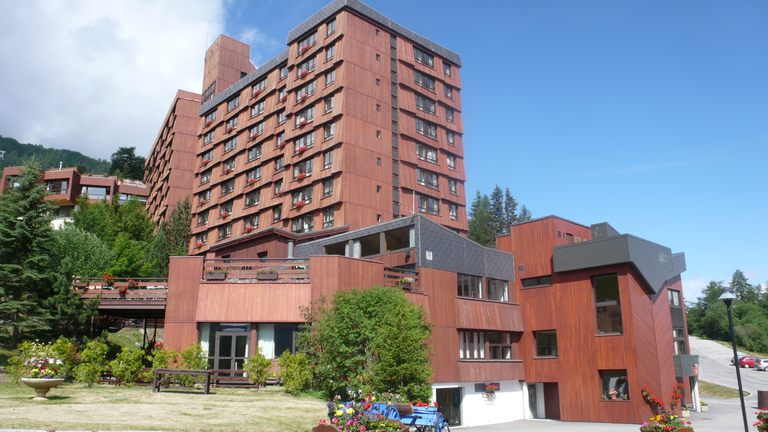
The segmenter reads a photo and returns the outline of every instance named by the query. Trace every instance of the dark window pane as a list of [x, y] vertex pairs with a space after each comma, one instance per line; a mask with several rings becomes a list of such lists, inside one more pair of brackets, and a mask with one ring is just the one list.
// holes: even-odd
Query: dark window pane
[[609, 275], [597, 276], [592, 278], [595, 296], [597, 324], [597, 334], [616, 333], [623, 333], [618, 280], [618, 275]]

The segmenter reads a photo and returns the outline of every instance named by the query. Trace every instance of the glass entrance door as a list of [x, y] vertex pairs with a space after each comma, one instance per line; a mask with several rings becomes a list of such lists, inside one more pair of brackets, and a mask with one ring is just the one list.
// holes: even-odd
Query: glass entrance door
[[[246, 358], [248, 353], [249, 336], [249, 332], [217, 332], [215, 344], [216, 348], [216, 354], [214, 358], [214, 369], [223, 370], [242, 370]], [[242, 373], [233, 373], [229, 374], [219, 374], [233, 376], [238, 375], [242, 375]]]

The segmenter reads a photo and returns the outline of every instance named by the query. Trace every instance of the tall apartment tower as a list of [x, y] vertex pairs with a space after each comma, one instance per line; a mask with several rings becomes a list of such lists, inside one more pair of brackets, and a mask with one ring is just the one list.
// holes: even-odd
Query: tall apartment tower
[[293, 243], [356, 229], [404, 216], [419, 213], [461, 234], [467, 231], [461, 109], [460, 56], [400, 26], [358, 0], [336, 0], [288, 33], [288, 49], [258, 68], [248, 68], [248, 45], [221, 35], [207, 52], [201, 105], [199, 109], [199, 138], [194, 167], [191, 254], [238, 257], [290, 257]]

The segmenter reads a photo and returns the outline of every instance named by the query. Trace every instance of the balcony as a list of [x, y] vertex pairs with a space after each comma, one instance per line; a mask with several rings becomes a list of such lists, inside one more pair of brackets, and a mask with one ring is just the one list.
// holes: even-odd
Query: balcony
[[206, 259], [204, 262], [202, 280], [210, 282], [237, 283], [309, 283], [309, 261], [304, 259]]
[[396, 287], [406, 291], [417, 292], [421, 292], [419, 281], [418, 273], [417, 271], [407, 270], [389, 267], [385, 267], [383, 277], [384, 277], [384, 281], [383, 285], [389, 287]]
[[84, 278], [74, 277], [71, 288], [84, 300], [99, 299], [98, 309], [100, 313], [128, 317], [162, 317], [165, 311], [168, 288], [167, 279], [147, 278], [116, 278], [108, 283], [99, 278]]

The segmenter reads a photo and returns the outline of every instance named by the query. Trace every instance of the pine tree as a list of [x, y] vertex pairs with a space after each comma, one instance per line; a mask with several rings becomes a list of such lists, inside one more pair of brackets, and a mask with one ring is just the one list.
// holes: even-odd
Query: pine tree
[[167, 276], [170, 256], [184, 256], [188, 255], [188, 251], [190, 235], [191, 217], [191, 205], [188, 197], [184, 201], [180, 202], [170, 215], [169, 219], [161, 224], [152, 242], [150, 250], [148, 253], [148, 258], [153, 264], [154, 276]]
[[503, 194], [502, 189], [497, 185], [496, 185], [490, 196], [491, 204], [490, 212], [491, 222], [491, 226], [495, 234], [499, 234], [508, 230], [508, 228], [504, 211]]
[[25, 166], [21, 174], [15, 181], [18, 185], [7, 189], [0, 199], [0, 333], [10, 336], [11, 345], [15, 346], [22, 338], [31, 338], [39, 335], [50, 328], [51, 315], [43, 306], [45, 300], [53, 295], [57, 277], [50, 262], [51, 248], [54, 243], [51, 225], [51, 217], [53, 206], [44, 200], [45, 188], [38, 180], [42, 174], [39, 168], [33, 162]]
[[532, 216], [531, 212], [529, 211], [525, 205], [524, 204], [521, 208], [520, 213], [518, 217], [518, 221], [526, 221], [531, 220]]
[[516, 200], [512, 195], [508, 187], [505, 189], [504, 206], [505, 229], [505, 233], [509, 228], [513, 224], [518, 221], [517, 208], [518, 204]]
[[757, 303], [759, 295], [759, 291], [747, 281], [748, 280], [741, 270], [736, 270], [733, 274], [730, 285], [730, 289], [733, 294], [736, 295], [739, 300], [745, 302]]
[[491, 202], [487, 195], [481, 195], [479, 190], [471, 206], [471, 214], [469, 224], [469, 238], [482, 245], [491, 246], [495, 245], [495, 232], [491, 224]]

